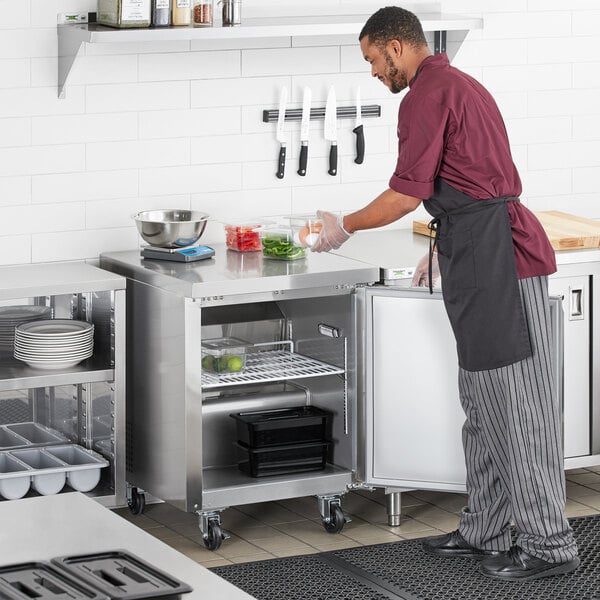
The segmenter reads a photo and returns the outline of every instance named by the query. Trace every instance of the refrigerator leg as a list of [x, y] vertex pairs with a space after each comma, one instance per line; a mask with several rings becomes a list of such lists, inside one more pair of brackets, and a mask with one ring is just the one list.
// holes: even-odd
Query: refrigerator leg
[[401, 522], [401, 491], [386, 491], [386, 507], [389, 526], [394, 527], [400, 526]]

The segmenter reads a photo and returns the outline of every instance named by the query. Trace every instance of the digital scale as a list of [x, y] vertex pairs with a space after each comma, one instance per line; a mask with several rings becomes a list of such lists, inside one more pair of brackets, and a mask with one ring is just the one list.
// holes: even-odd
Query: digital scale
[[174, 248], [174, 249], [150, 246], [143, 247], [141, 254], [143, 258], [174, 261], [181, 262], [190, 262], [208, 259], [215, 255], [215, 250], [211, 247], [204, 245], [198, 246], [190, 246], [182, 248]]

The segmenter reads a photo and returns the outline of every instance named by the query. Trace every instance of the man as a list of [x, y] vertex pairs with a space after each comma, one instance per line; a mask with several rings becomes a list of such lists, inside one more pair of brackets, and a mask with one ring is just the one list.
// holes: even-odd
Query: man
[[[361, 49], [375, 76], [395, 94], [410, 87], [400, 106], [398, 121], [399, 152], [396, 167], [388, 188], [367, 206], [342, 218], [321, 211], [324, 226], [312, 250], [319, 252], [338, 248], [354, 231], [387, 225], [413, 211], [421, 202], [433, 218], [436, 255], [432, 253], [419, 264], [416, 281], [432, 283], [433, 269], [439, 264], [445, 306], [457, 341], [460, 398], [466, 417], [463, 440], [467, 470], [468, 506], [462, 511], [458, 531], [423, 541], [424, 550], [435, 555], [480, 558], [480, 569], [486, 576], [507, 580], [528, 580], [575, 571], [579, 563], [572, 531], [564, 515], [565, 489], [559, 408], [554, 393], [551, 353], [547, 276], [556, 270], [553, 250], [538, 220], [519, 201], [521, 182], [512, 160], [504, 122], [490, 93], [478, 82], [450, 65], [445, 54], [431, 55], [417, 16], [398, 7], [385, 7], [371, 16], [359, 36]], [[511, 547], [511, 519], [515, 526], [516, 544]]]

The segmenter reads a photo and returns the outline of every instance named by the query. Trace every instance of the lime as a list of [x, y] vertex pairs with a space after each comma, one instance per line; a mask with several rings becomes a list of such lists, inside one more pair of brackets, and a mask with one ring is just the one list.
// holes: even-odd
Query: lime
[[228, 363], [230, 356], [230, 355], [225, 354], [217, 358], [215, 358], [215, 371], [220, 373], [225, 372], [228, 370]]
[[207, 370], [208, 371], [214, 371], [215, 369], [214, 359], [212, 355], [205, 355], [202, 359], [201, 364], [203, 369]]
[[237, 372], [241, 370], [244, 365], [243, 359], [238, 356], [231, 356], [228, 360], [227, 366], [229, 371], [233, 372]]

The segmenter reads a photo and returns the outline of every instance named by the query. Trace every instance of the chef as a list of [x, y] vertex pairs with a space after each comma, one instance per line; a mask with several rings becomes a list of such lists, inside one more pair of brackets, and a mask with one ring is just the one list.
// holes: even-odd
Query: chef
[[[339, 248], [355, 231], [384, 226], [413, 211], [422, 203], [431, 216], [432, 240], [430, 254], [419, 263], [413, 284], [432, 286], [437, 275], [441, 273], [443, 301], [456, 338], [459, 367], [459, 394], [466, 417], [462, 438], [467, 470], [468, 506], [462, 511], [457, 531], [422, 541], [424, 550], [440, 557], [469, 557], [479, 559], [481, 572], [490, 577], [505, 580], [527, 580], [573, 572], [579, 564], [576, 543], [564, 513], [565, 488], [559, 407], [554, 392], [547, 276], [556, 271], [554, 252], [538, 220], [519, 200], [522, 184], [512, 159], [504, 122], [490, 93], [474, 79], [450, 65], [446, 54], [430, 54], [419, 19], [412, 13], [394, 5], [379, 10], [370, 17], [360, 33], [360, 48], [373, 73], [394, 94], [410, 88], [401, 102], [398, 119], [398, 159], [387, 189], [362, 209], [343, 217], [320, 211], [324, 226], [312, 250], [321, 252]], [[511, 545], [511, 527], [514, 523], [517, 544]]]

